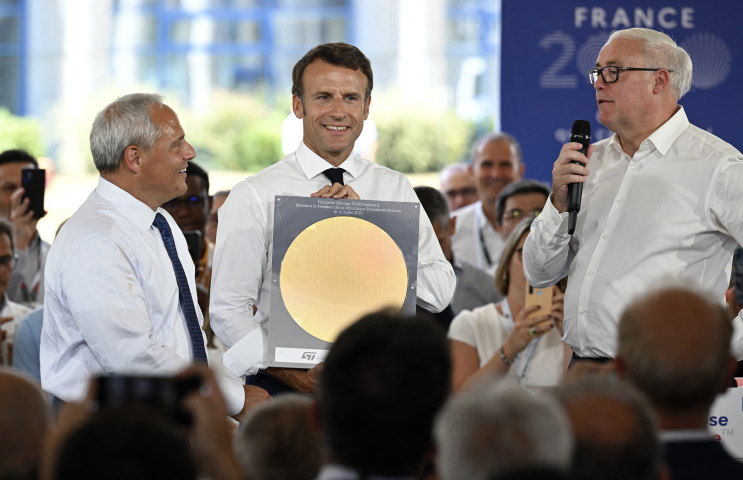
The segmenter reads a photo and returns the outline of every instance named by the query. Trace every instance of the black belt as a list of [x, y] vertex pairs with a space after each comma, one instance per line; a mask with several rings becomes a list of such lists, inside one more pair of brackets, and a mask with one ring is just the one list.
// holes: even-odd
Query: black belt
[[573, 352], [572, 356], [574, 361], [584, 361], [597, 363], [604, 364], [612, 361], [614, 359], [610, 357], [582, 357]]

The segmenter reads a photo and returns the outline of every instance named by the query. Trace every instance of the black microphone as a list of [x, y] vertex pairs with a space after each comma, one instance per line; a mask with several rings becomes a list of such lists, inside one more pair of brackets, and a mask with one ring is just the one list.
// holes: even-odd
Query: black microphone
[[[568, 232], [571, 236], [574, 233], [576, 226], [578, 212], [580, 211], [583, 186], [583, 183], [580, 182], [576, 183], [572, 183], [568, 185], [568, 204], [567, 209], [569, 213]], [[591, 141], [591, 127], [590, 122], [583, 120], [576, 120], [573, 124], [569, 141], [583, 144], [580, 151], [583, 155], [587, 155], [587, 151]], [[577, 161], [573, 161], [570, 163], [585, 165]]]

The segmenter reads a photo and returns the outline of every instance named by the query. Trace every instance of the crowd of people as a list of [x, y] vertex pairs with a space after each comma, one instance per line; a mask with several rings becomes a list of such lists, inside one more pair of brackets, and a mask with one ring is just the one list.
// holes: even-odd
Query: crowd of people
[[[687, 53], [663, 33], [639, 28], [613, 32], [590, 72], [602, 124], [616, 133], [581, 153], [578, 143], [566, 143], [554, 164], [552, 186], [528, 178], [518, 139], [501, 131], [476, 139], [466, 162], [446, 167], [440, 174], [440, 188], [412, 187], [403, 175], [354, 155], [354, 146], [369, 113], [374, 78], [369, 61], [357, 48], [341, 43], [321, 45], [309, 51], [293, 69], [293, 114], [302, 121], [303, 135], [296, 152], [226, 191], [210, 195], [209, 173], [199, 166], [175, 111], [157, 94], [129, 94], [111, 103], [95, 117], [89, 139], [100, 182], [79, 210], [60, 227], [51, 246], [40, 238], [21, 183], [21, 170], [38, 168], [37, 160], [19, 149], [0, 153], [0, 479], [133, 479], [298, 480], [435, 479], [446, 480], [743, 478], [743, 466], [706, 430], [712, 404], [730, 386], [743, 354], [743, 250], [734, 248], [743, 241], [743, 156], [730, 145], [689, 123], [678, 101], [690, 88], [692, 65]], [[415, 317], [390, 310], [369, 313], [342, 331], [323, 361], [307, 369], [273, 366], [266, 344], [270, 318], [275, 194], [337, 199], [369, 199], [420, 203]], [[585, 183], [575, 234], [568, 234], [567, 185]], [[543, 307], [527, 302], [535, 291], [549, 299]], [[319, 277], [337, 275], [331, 258]]]

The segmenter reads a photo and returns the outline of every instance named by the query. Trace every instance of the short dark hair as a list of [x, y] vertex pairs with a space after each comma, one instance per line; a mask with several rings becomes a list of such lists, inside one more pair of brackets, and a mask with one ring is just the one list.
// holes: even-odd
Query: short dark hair
[[318, 45], [306, 53], [295, 65], [292, 72], [292, 93], [304, 101], [303, 74], [308, 65], [309, 65], [317, 59], [329, 64], [348, 68], [354, 70], [361, 69], [362, 73], [366, 76], [368, 81], [364, 101], [370, 97], [373, 86], [373, 75], [371, 65], [368, 59], [357, 47], [341, 42], [336, 43], [329, 43]]
[[201, 167], [194, 162], [189, 160], [186, 172], [187, 176], [194, 175], [202, 178], [206, 191], [207, 197], [209, 194], [209, 190], [210, 186], [208, 173]]
[[18, 149], [11, 149], [0, 153], [0, 165], [11, 163], [32, 163], [38, 169], [38, 163], [37, 159], [30, 154], [24, 150]]
[[55, 478], [59, 480], [83, 480], [105, 478], [115, 480], [129, 480], [140, 479], [144, 480], [191, 479], [196, 480], [197, 476], [196, 469], [185, 441], [177, 435], [174, 427], [153, 413], [140, 408], [116, 408], [99, 413], [75, 432], [70, 435], [61, 447], [55, 470]]
[[320, 382], [318, 398], [320, 421], [331, 460], [358, 471], [361, 475], [405, 476], [414, 475], [422, 465], [425, 455], [432, 446], [432, 428], [435, 416], [444, 403], [450, 390], [450, 376], [451, 366], [445, 333], [433, 321], [422, 318], [407, 318], [383, 311], [365, 316], [340, 334], [325, 360]]
[[509, 184], [502, 189], [496, 200], [496, 212], [498, 225], [502, 225], [502, 221], [505, 209], [506, 200], [511, 196], [528, 194], [531, 193], [539, 193], [544, 194], [546, 198], [550, 198], [551, 190], [546, 184], [535, 180], [520, 180]]
[[447, 200], [441, 192], [434, 188], [426, 186], [420, 186], [413, 188], [416, 194], [422, 207], [427, 215], [432, 225], [438, 221], [440, 227], [449, 229], [449, 216], [450, 214]]
[[0, 218], [0, 235], [4, 234], [8, 236], [10, 240], [11, 249], [14, 253], [14, 229], [12, 225], [9, 221]]

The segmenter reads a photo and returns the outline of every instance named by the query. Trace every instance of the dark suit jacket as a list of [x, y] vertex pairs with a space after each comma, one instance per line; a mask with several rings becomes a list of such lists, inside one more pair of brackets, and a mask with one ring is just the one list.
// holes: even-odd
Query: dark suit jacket
[[666, 462], [671, 471], [671, 479], [676, 480], [743, 479], [743, 464], [729, 455], [717, 440], [701, 440], [699, 441], [672, 441], [664, 443]]

